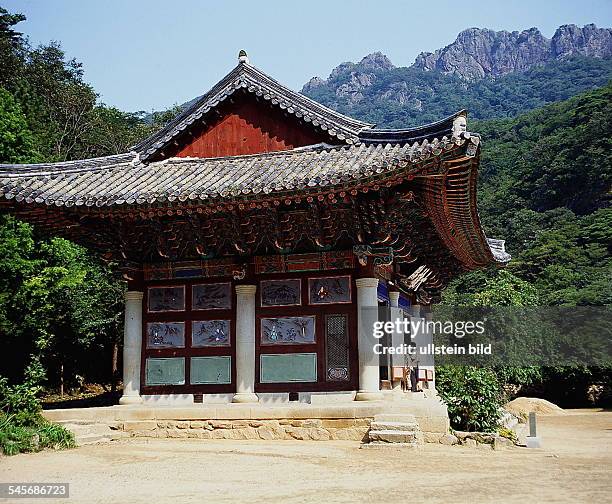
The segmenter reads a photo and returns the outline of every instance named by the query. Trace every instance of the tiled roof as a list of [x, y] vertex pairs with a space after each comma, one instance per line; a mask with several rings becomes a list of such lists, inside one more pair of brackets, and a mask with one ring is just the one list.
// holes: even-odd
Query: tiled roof
[[[449, 249], [463, 264], [475, 267], [495, 261], [503, 263], [510, 260], [501, 240], [487, 240], [481, 228], [476, 209], [476, 179], [480, 138], [465, 131], [464, 110], [438, 122], [416, 128], [388, 130], [347, 117], [287, 88], [241, 59], [238, 66], [201, 98], [157, 133], [135, 146], [131, 152], [101, 158], [55, 163], [16, 165], [0, 165], [0, 204], [35, 222], [39, 215], [50, 218], [55, 226], [73, 226], [74, 222], [65, 216], [69, 214], [80, 215], [78, 209], [101, 208], [98, 214], [112, 214], [117, 209], [163, 205], [175, 207], [175, 203], [192, 203], [196, 206], [225, 201], [231, 207], [234, 200], [284, 198], [306, 192], [321, 193], [347, 190], [370, 184], [375, 187], [381, 179], [402, 181], [407, 174], [422, 198], [429, 218]], [[156, 161], [159, 152], [239, 90], [253, 94], [329, 135], [329, 144], [321, 144], [284, 151], [216, 158], [172, 158]], [[422, 281], [435, 282], [429, 275]], [[424, 172], [433, 166], [433, 172]]]
[[244, 197], [250, 195], [282, 193], [331, 186], [354, 185], [372, 176], [417, 164], [475, 139], [465, 135], [430, 142], [426, 140], [419, 144], [377, 144], [345, 146], [332, 146], [324, 144], [284, 151], [261, 154], [216, 158], [175, 158], [146, 164], [141, 162], [137, 153], [133, 153], [75, 162], [23, 165], [0, 165], [0, 190], [4, 198], [20, 202], [62, 206], [84, 206], [139, 205], [148, 203]]
[[358, 135], [360, 131], [373, 125], [341, 114], [320, 104], [301, 94], [291, 90], [246, 62], [241, 62], [225, 77], [208, 92], [197, 100], [160, 131], [135, 146], [134, 150], [140, 153], [143, 159], [148, 159], [210, 111], [215, 108], [238, 90], [244, 90], [267, 101], [294, 116], [326, 132], [331, 136], [349, 144], [358, 143]]

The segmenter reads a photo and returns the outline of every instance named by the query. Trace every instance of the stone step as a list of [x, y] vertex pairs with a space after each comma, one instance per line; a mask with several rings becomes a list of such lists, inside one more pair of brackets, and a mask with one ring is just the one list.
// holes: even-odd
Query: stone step
[[370, 426], [371, 430], [376, 431], [394, 430], [395, 431], [418, 431], [420, 430], [418, 422], [409, 423], [399, 422], [383, 422], [374, 420]]
[[371, 442], [369, 443], [361, 444], [359, 449], [379, 449], [388, 450], [405, 448], [409, 448], [414, 449], [419, 447], [419, 444], [415, 442], [407, 443], [397, 443], [375, 442]]
[[64, 419], [60, 420], [53, 420], [53, 422], [62, 425], [89, 425], [97, 423], [93, 420], [68, 419]]
[[420, 400], [425, 399], [425, 394], [422, 390], [417, 392], [405, 392], [404, 394], [404, 398], [408, 400]]
[[417, 433], [410, 431], [386, 430], [370, 430], [368, 435], [370, 443], [376, 442], [387, 443], [418, 443], [418, 437]]
[[82, 424], [64, 423], [63, 421], [62, 426], [70, 431], [77, 437], [93, 434], [110, 436], [112, 431], [108, 425], [104, 424], [94, 423], [86, 424]]
[[103, 434], [97, 434], [87, 434], [83, 435], [75, 436], [75, 441], [78, 446], [82, 446], [101, 443], [108, 442], [112, 441], [110, 435], [107, 436]]
[[412, 424], [417, 423], [415, 416], [411, 414], [401, 413], [386, 413], [382, 414], [375, 414], [373, 422], [388, 422], [399, 423]]

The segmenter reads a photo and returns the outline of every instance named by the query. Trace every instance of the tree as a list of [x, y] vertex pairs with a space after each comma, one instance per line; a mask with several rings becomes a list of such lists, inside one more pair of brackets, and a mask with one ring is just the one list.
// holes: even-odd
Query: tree
[[90, 132], [85, 137], [86, 150], [84, 157], [95, 157], [126, 152], [141, 140], [154, 132], [155, 126], [144, 122], [144, 114], [140, 112], [134, 113], [123, 112], [114, 107], [110, 107], [100, 104], [95, 107], [92, 113], [93, 126]]
[[443, 293], [442, 303], [451, 306], [537, 306], [539, 300], [536, 288], [530, 284], [505, 269], [492, 268], [484, 271], [480, 270], [468, 273], [452, 281]]
[[11, 85], [19, 74], [23, 65], [23, 51], [24, 41], [21, 33], [13, 29], [14, 26], [26, 19], [23, 14], [12, 14], [0, 6], [0, 87], [11, 89]]
[[33, 138], [19, 104], [7, 90], [0, 88], [0, 162], [5, 163], [20, 163], [32, 161], [34, 157], [33, 148]]
[[110, 382], [112, 355], [122, 332], [122, 303], [124, 284], [113, 276], [112, 267], [101, 263], [82, 248], [62, 239], [43, 240], [35, 237], [32, 227], [5, 216], [0, 227], [0, 336], [6, 344], [4, 357], [0, 363], [0, 374], [18, 382], [29, 361], [36, 357], [45, 370], [51, 386], [64, 382], [68, 385], [78, 384], [79, 376], [89, 381]]

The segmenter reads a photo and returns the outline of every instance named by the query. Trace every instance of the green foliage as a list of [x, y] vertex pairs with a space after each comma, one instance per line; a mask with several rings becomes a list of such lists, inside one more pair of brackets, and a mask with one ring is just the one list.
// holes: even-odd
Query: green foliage
[[[4, 87], [14, 98], [16, 105], [8, 103], [4, 93], [0, 93], [0, 162], [57, 161], [102, 156], [124, 152], [160, 127], [167, 118], [167, 114], [159, 113], [153, 122], [147, 121], [145, 112], [126, 113], [98, 102], [98, 96], [92, 87], [84, 82], [82, 64], [73, 59], [67, 58], [59, 43], [54, 42], [33, 48], [28, 43], [13, 27], [26, 18], [20, 14], [10, 14], [0, 7], [0, 87]], [[11, 132], [15, 129], [21, 133], [16, 138], [25, 145], [15, 152], [3, 152], [5, 131]], [[3, 119], [3, 106], [17, 110]], [[3, 121], [9, 122], [8, 127]]]
[[41, 406], [38, 397], [42, 389], [40, 384], [45, 375], [40, 362], [34, 358], [26, 370], [23, 382], [15, 385], [10, 385], [7, 378], [0, 376], [0, 451], [8, 456], [23, 452], [39, 451], [45, 448], [69, 448], [75, 446], [74, 438], [72, 434], [60, 425], [53, 424], [42, 417], [41, 412]]
[[76, 446], [73, 434], [62, 426], [46, 421], [42, 416], [38, 415], [28, 425], [24, 425], [14, 422], [12, 417], [0, 412], [0, 451], [6, 455], [13, 455], [24, 452], [32, 452], [39, 451], [46, 448], [57, 449], [71, 448]]
[[487, 222], [500, 215], [504, 218], [507, 211], [524, 208], [542, 213], [557, 208], [567, 208], [580, 215], [588, 214], [604, 205], [612, 177], [612, 84], [608, 84], [601, 89], [575, 97], [565, 102], [557, 103], [510, 120], [494, 121], [473, 125], [481, 134], [486, 146], [483, 157], [483, 186], [482, 202]]
[[141, 140], [149, 135], [158, 127], [158, 123], [148, 124], [144, 122], [142, 113], [131, 113], [123, 112], [113, 107], [109, 107], [103, 104], [99, 104], [92, 110], [92, 125], [91, 132], [86, 136], [87, 152], [87, 157], [98, 157], [106, 155], [124, 153]]
[[612, 241], [612, 210], [607, 208], [608, 192], [612, 179], [612, 84], [602, 88], [521, 116], [514, 119], [481, 123], [476, 126], [482, 134], [485, 146], [482, 163], [482, 182], [479, 192], [481, 214], [484, 225], [491, 235], [504, 236], [514, 257], [509, 267], [514, 274], [534, 285], [545, 305], [606, 305], [612, 301], [610, 245]]
[[[545, 397], [562, 407], [586, 407], [595, 405], [608, 408], [612, 407], [612, 366], [563, 366], [547, 367], [542, 369], [542, 379], [534, 384], [532, 388], [534, 394]], [[593, 386], [600, 388], [602, 393], [593, 397], [589, 397], [589, 393]]]
[[[387, 70], [364, 70], [354, 64], [345, 64], [323, 84], [308, 90], [308, 96], [343, 113], [374, 123], [381, 127], [400, 128], [433, 122], [464, 108], [468, 109], [473, 119], [488, 119], [510, 117], [555, 102], [567, 99], [581, 92], [605, 85], [612, 76], [612, 60], [604, 60], [582, 57], [576, 57], [565, 60], [552, 62], [546, 65], [532, 68], [525, 72], [509, 74], [498, 78], [487, 78], [469, 83], [456, 76], [404, 67]], [[354, 84], [360, 80], [355, 74], [366, 72], [373, 83], [365, 88]]]
[[33, 138], [19, 104], [9, 92], [0, 87], [0, 163], [19, 163], [32, 161], [34, 152], [33, 145]]
[[[612, 267], [610, 249], [612, 242], [612, 209], [607, 208], [612, 171], [612, 85], [511, 119], [489, 121], [475, 124], [473, 128], [481, 133], [484, 141], [479, 202], [483, 224], [490, 235], [504, 237], [513, 258], [506, 271], [471, 271], [450, 283], [442, 298], [445, 304], [530, 306], [535, 305], [596, 306], [609, 305], [612, 301]], [[499, 383], [525, 389], [563, 405], [586, 405], [587, 390], [594, 384], [609, 389], [612, 376], [609, 369], [582, 366], [546, 367], [499, 366], [494, 369]]]
[[[112, 275], [112, 265], [103, 264], [80, 247], [60, 239], [50, 240], [37, 236], [31, 226], [3, 216], [0, 220], [0, 337], [6, 342], [0, 372], [12, 382], [20, 382], [31, 355], [36, 357], [47, 373], [48, 385], [56, 385], [62, 378], [68, 386], [84, 380], [109, 382], [112, 346], [120, 340], [123, 284]], [[26, 17], [0, 9], [0, 69], [8, 69], [0, 73], [0, 145], [0, 162], [52, 161], [114, 154], [124, 151], [157, 128], [166, 117], [160, 114], [158, 122], [146, 123], [142, 113], [125, 113], [97, 102], [96, 92], [83, 81], [82, 65], [73, 59], [67, 59], [58, 42], [32, 48], [14, 27]], [[24, 400], [29, 397], [24, 389]]]
[[499, 435], [506, 438], [510, 440], [514, 443], [516, 444], [518, 440], [518, 438], [514, 430], [502, 427], [498, 431]]
[[[505, 269], [491, 268], [486, 270], [478, 270], [467, 273], [452, 281], [444, 291], [441, 303], [446, 306], [483, 307], [534, 307], [539, 305], [539, 297], [535, 287]], [[506, 362], [495, 366], [491, 369], [495, 374], [499, 383], [503, 386], [512, 385], [528, 385], [541, 378], [541, 371], [539, 367], [531, 365], [526, 365], [522, 362]], [[500, 329], [499, 334], [505, 333], [506, 353], [519, 357], [531, 351], [530, 343], [539, 336], [530, 332], [533, 328], [525, 327], [526, 333], [508, 334]], [[488, 313], [488, 325], [493, 331], [497, 324], [500, 328], [515, 327], [522, 327], [522, 324], [509, 324], [506, 318], [514, 315], [506, 311]]]
[[12, 14], [0, 6], [0, 87], [6, 87], [19, 71], [21, 66], [21, 51], [24, 44], [22, 34], [12, 28], [19, 23], [25, 20], [25, 16], [21, 14]]
[[538, 302], [538, 294], [534, 286], [508, 271], [503, 269], [492, 268], [487, 270], [478, 270], [467, 273], [450, 283], [443, 293], [442, 303], [451, 306], [536, 306]]
[[35, 359], [26, 370], [25, 377], [23, 382], [12, 386], [8, 384], [8, 379], [4, 377], [0, 377], [0, 409], [10, 422], [17, 426], [27, 427], [37, 424], [41, 408], [38, 398], [41, 388], [39, 384], [44, 374], [39, 362]]
[[447, 405], [452, 427], [457, 430], [492, 432], [497, 431], [500, 417], [500, 409], [504, 402], [504, 398], [501, 392], [502, 388], [495, 373], [489, 369], [469, 366], [438, 366], [436, 370], [436, 384], [439, 394]]

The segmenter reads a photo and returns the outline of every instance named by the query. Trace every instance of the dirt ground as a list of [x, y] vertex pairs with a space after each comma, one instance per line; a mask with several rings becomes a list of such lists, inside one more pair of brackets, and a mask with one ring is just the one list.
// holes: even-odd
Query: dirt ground
[[543, 448], [536, 450], [521, 448], [493, 451], [475, 448], [426, 445], [420, 450], [360, 450], [357, 442], [163, 440], [129, 440], [59, 452], [50, 452], [0, 458], [0, 482], [70, 482], [70, 499], [19, 499], [14, 502], [125, 503], [304, 503], [449, 503], [518, 502], [522, 504], [551, 502], [592, 503], [612, 502], [612, 412], [571, 409], [568, 415], [538, 418]]

